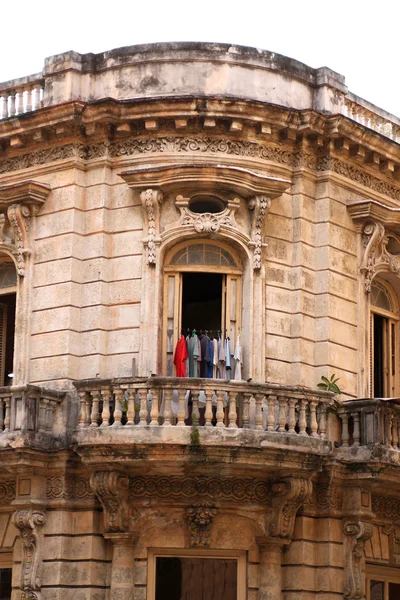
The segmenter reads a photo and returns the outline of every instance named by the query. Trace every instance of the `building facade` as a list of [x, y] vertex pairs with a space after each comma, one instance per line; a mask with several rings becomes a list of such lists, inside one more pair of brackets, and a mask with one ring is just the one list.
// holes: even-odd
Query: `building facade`
[[[227, 45], [178, 43], [123, 48], [96, 55], [71, 52], [46, 59], [43, 72], [0, 85], [0, 598], [16, 600], [198, 600], [397, 600], [400, 596], [399, 361], [400, 237], [400, 120], [349, 92], [343, 77], [327, 68], [315, 69], [271, 52]], [[339, 377], [340, 394], [318, 388], [321, 378]]]

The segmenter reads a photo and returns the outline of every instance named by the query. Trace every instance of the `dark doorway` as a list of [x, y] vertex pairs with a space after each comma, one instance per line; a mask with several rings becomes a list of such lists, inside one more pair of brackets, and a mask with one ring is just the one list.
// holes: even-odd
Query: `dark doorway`
[[384, 328], [386, 323], [386, 319], [380, 315], [374, 313], [373, 317], [374, 321], [374, 329], [373, 327], [374, 335], [373, 346], [374, 362], [373, 385], [374, 388], [373, 393], [373, 397], [384, 397], [385, 395], [384, 383], [385, 379], [385, 360], [384, 337]]
[[223, 559], [192, 557], [181, 558], [177, 557], [156, 557], [156, 600], [237, 600], [237, 559]]
[[11, 600], [11, 593], [12, 589], [11, 585], [12, 569], [10, 568], [2, 568], [0, 571], [0, 600]]
[[222, 313], [222, 294], [223, 274], [197, 273], [183, 273], [182, 306], [182, 328], [192, 330], [206, 330], [215, 332], [222, 329], [221, 317]]
[[0, 298], [0, 385], [12, 385], [12, 377], [9, 377], [13, 372], [14, 347], [15, 327], [16, 297], [16, 293], [1, 295]]

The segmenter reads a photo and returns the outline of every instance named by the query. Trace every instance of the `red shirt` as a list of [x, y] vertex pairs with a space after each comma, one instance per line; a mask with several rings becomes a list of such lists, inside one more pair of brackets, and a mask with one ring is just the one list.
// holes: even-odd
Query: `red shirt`
[[185, 337], [182, 335], [178, 341], [176, 347], [173, 362], [176, 367], [176, 377], [186, 377], [186, 360], [188, 357], [186, 342]]

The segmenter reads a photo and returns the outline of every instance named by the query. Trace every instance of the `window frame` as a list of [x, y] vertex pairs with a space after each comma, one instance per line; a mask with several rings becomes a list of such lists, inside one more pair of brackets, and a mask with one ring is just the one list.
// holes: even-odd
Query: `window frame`
[[371, 600], [370, 589], [370, 585], [371, 581], [379, 581], [384, 583], [384, 600], [389, 600], [389, 583], [394, 583], [400, 585], [400, 570], [393, 567], [389, 567], [385, 565], [373, 565], [367, 564], [366, 569], [366, 600]]

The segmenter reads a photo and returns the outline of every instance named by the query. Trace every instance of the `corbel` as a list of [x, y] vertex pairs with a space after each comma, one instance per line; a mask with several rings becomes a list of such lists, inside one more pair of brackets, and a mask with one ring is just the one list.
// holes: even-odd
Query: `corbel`
[[264, 221], [271, 207], [271, 198], [264, 195], [257, 195], [249, 200], [248, 205], [249, 210], [253, 212], [250, 235], [251, 239], [250, 243], [253, 247], [253, 269], [258, 271], [261, 267], [263, 240], [262, 230]]
[[345, 576], [344, 597], [350, 600], [365, 600], [365, 542], [372, 537], [374, 528], [371, 523], [359, 520], [350, 520], [344, 522], [343, 529], [345, 536]]
[[17, 271], [18, 275], [24, 276], [25, 272], [25, 264], [26, 256], [30, 254], [29, 233], [32, 218], [36, 215], [40, 208], [47, 198], [50, 192], [50, 186], [32, 181], [0, 187], [0, 214], [2, 218], [0, 222], [0, 246], [12, 253], [16, 257]]
[[26, 509], [24, 510], [17, 510], [13, 515], [13, 523], [19, 531], [23, 549], [23, 555], [21, 567], [21, 578], [20, 582], [22, 594], [20, 598], [26, 598], [26, 600], [40, 600], [41, 596], [41, 579], [42, 561], [43, 535], [42, 528], [46, 521], [46, 512], [36, 509]]
[[310, 479], [289, 477], [277, 482], [272, 485], [272, 512], [268, 515], [267, 530], [269, 536], [285, 539], [291, 539], [293, 534], [294, 525], [297, 512], [302, 505], [311, 498], [313, 487]]
[[125, 532], [129, 530], [129, 513], [128, 500], [129, 478], [115, 471], [97, 471], [90, 476], [90, 484], [93, 491], [99, 499], [104, 509], [104, 519], [105, 529], [107, 533]]
[[145, 220], [145, 226], [147, 230], [147, 237], [142, 241], [147, 247], [147, 261], [149, 265], [156, 265], [157, 247], [160, 242], [160, 207], [163, 197], [161, 190], [149, 189], [140, 192], [140, 198], [144, 208]]
[[198, 505], [189, 507], [186, 512], [187, 514], [190, 537], [190, 545], [193, 546], [208, 547], [210, 543], [210, 538], [213, 520], [217, 513], [216, 508], [207, 504]]

